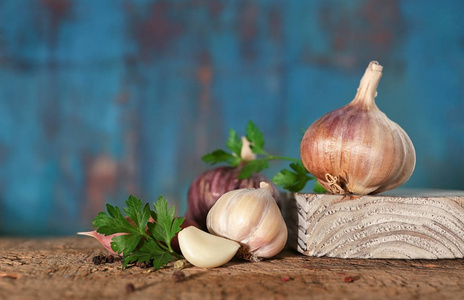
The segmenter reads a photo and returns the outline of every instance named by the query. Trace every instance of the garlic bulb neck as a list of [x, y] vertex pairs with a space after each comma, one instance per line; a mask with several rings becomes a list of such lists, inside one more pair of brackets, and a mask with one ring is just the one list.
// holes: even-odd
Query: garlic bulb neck
[[252, 151], [250, 141], [245, 137], [243, 137], [241, 138], [242, 144], [240, 156], [243, 161], [251, 161], [256, 159], [257, 155]]
[[356, 95], [352, 102], [348, 105], [354, 105], [359, 106], [366, 110], [378, 109], [375, 103], [375, 98], [377, 95], [377, 88], [379, 84], [382, 74], [383, 67], [376, 61], [372, 61], [367, 68], [363, 77], [362, 78]]
[[263, 181], [261, 182], [260, 182], [259, 186], [261, 189], [265, 189], [271, 193], [272, 196], [273, 190], [273, 189], [271, 185], [268, 183]]

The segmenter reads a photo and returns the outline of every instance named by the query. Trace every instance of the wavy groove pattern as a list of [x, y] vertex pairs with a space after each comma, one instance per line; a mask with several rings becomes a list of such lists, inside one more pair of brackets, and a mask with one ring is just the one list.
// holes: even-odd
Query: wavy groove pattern
[[297, 251], [309, 256], [322, 256], [346, 258], [382, 258], [427, 259], [464, 258], [464, 196], [441, 196], [419, 197], [393, 196], [352, 196], [315, 194], [295, 194], [296, 210], [298, 214], [297, 230], [293, 232], [297, 239]]

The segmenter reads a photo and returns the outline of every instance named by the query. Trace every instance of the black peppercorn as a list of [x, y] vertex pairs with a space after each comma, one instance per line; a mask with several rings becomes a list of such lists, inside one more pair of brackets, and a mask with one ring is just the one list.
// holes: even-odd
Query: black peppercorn
[[101, 256], [99, 254], [98, 256], [94, 256], [92, 260], [92, 262], [96, 265], [100, 265], [102, 262]]
[[173, 273], [172, 277], [174, 282], [181, 282], [185, 280], [185, 274], [184, 272], [180, 270], [177, 270]]

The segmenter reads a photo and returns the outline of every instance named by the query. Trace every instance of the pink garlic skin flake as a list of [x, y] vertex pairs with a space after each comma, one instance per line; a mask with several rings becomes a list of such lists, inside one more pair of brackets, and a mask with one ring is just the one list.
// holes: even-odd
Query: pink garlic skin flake
[[[123, 257], [123, 253], [119, 254], [116, 252], [112, 250], [111, 246], [112, 238], [116, 236], [124, 235], [128, 235], [130, 233], [117, 233], [109, 235], [107, 235], [101, 234], [95, 231], [89, 231], [87, 232], [80, 232], [76, 233], [79, 235], [83, 235], [93, 237], [99, 241], [101, 245], [102, 245], [113, 255], [119, 256]], [[125, 218], [131, 225], [135, 227], [135, 223], [128, 217], [126, 216]], [[150, 216], [148, 222], [153, 224], [154, 220], [154, 219]], [[146, 231], [148, 231], [148, 226], [146, 226]]]
[[80, 232], [76, 233], [79, 235], [83, 235], [93, 237], [99, 241], [101, 245], [103, 245], [105, 249], [107, 249], [112, 255], [121, 256], [122, 256], [122, 253], [120, 254], [112, 250], [111, 246], [111, 242], [113, 237], [123, 235], [127, 235], [127, 233], [117, 233], [109, 235], [106, 236], [106, 235], [99, 233], [95, 231], [90, 231], [88, 232]]

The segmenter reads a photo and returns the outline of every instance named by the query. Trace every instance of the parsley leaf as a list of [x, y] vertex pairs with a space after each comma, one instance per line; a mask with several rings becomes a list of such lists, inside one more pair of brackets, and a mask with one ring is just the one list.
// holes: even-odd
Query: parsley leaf
[[259, 131], [258, 127], [251, 121], [249, 121], [246, 128], [246, 137], [250, 142], [253, 153], [258, 154], [265, 154], [264, 147], [264, 137], [263, 133]]
[[238, 166], [241, 160], [240, 157], [235, 156], [222, 150], [216, 150], [212, 152], [203, 156], [202, 159], [203, 161], [211, 164], [212, 165], [222, 162], [225, 162], [233, 166]]
[[129, 254], [138, 246], [140, 242], [142, 237], [140, 235], [134, 234], [128, 234], [126, 235], [122, 235], [116, 236], [112, 238], [111, 246], [112, 250], [118, 253], [119, 254], [124, 253], [124, 255], [128, 255]]
[[234, 153], [236, 157], [240, 157], [241, 155], [242, 141], [238, 136], [237, 132], [235, 130], [231, 129], [229, 129], [229, 135], [228, 139], [226, 143], [227, 148], [232, 151], [233, 155]]
[[269, 164], [267, 160], [256, 159], [248, 162], [242, 168], [237, 178], [240, 179], [245, 179], [251, 177], [253, 173], [257, 173], [269, 167]]
[[158, 198], [157, 202], [153, 204], [155, 210], [152, 214], [152, 216], [155, 221], [154, 223], [149, 224], [149, 231], [153, 234], [154, 239], [162, 242], [167, 245], [170, 250], [172, 250], [170, 245], [171, 241], [174, 237], [181, 229], [181, 225], [186, 218], [175, 218], [175, 207], [173, 206], [168, 209], [168, 202], [162, 196]]
[[238, 180], [250, 178], [255, 173], [257, 173], [269, 167], [269, 161], [274, 160], [282, 160], [291, 161], [290, 170], [284, 169], [274, 176], [272, 180], [276, 184], [292, 192], [299, 192], [304, 188], [308, 181], [314, 179], [306, 170], [302, 164], [301, 160], [282, 156], [271, 155], [264, 150], [265, 141], [264, 140], [264, 135], [252, 121], [248, 121], [246, 128], [246, 139], [250, 142], [250, 146], [253, 153], [257, 155], [255, 159], [250, 161], [241, 159], [241, 149], [243, 145], [242, 141], [235, 130], [230, 129], [226, 145], [230, 152], [222, 150], [216, 150], [203, 156], [202, 160], [213, 165], [223, 162], [235, 167], [241, 168], [237, 178]]
[[148, 203], [142, 208], [143, 205], [141, 200], [131, 195], [130, 194], [128, 201], [126, 202], [127, 208], [123, 209], [126, 214], [135, 224], [137, 228], [145, 228], [148, 222], [150, 215], [150, 208]]
[[[139, 234], [141, 233], [139, 229], [128, 222], [128, 221], [122, 214], [120, 210], [117, 206], [113, 206], [109, 204], [106, 204], [108, 214], [101, 212], [97, 215], [92, 222], [94, 227], [98, 227], [97, 232], [107, 235], [123, 232], [128, 233], [135, 234]], [[130, 206], [135, 197], [134, 198], [130, 197], [128, 201], [127, 199], [126, 205]]]
[[314, 179], [314, 177], [310, 176], [300, 161], [299, 163], [291, 163], [289, 167], [293, 170], [283, 169], [273, 177], [272, 180], [275, 184], [279, 186], [283, 186], [283, 188], [288, 190], [292, 192], [298, 192], [302, 190], [308, 181]]
[[[161, 196], [153, 205], [156, 211], [151, 211], [149, 204], [143, 205], [142, 201], [131, 195], [126, 202], [126, 208], [122, 209], [128, 217], [124, 217], [121, 211], [118, 207], [106, 204], [107, 213], [101, 212], [96, 216], [92, 222], [93, 226], [97, 228], [97, 232], [107, 235], [117, 233], [121, 234], [112, 238], [111, 247], [114, 251], [123, 255], [123, 269], [131, 262], [146, 262], [153, 261], [154, 267], [157, 269], [163, 265], [177, 258], [182, 258], [182, 256], [173, 251], [171, 246], [171, 242], [173, 238], [181, 229], [184, 218], [175, 218], [175, 206], [168, 208], [168, 202]], [[151, 215], [155, 219], [153, 223], [148, 221]]]
[[138, 249], [134, 251], [129, 255], [124, 257], [122, 261], [124, 269], [129, 263], [142, 262], [146, 262], [153, 261], [153, 265], [156, 270], [174, 260], [173, 256], [163, 249], [159, 247], [159, 246], [153, 239], [149, 239]]
[[145, 231], [150, 215], [150, 210], [148, 205], [142, 208], [142, 201], [131, 195], [126, 202], [127, 208], [123, 208], [128, 218], [129, 218], [135, 223], [135, 226], [130, 223], [122, 214], [120, 209], [116, 206], [108, 204], [106, 206], [108, 214], [100, 212], [92, 222], [93, 226], [97, 228], [97, 232], [107, 235], [118, 233], [126, 233], [126, 235], [117, 236], [112, 239], [111, 247], [115, 252], [120, 253], [128, 254], [131, 252], [137, 247], [143, 237], [147, 237]]

